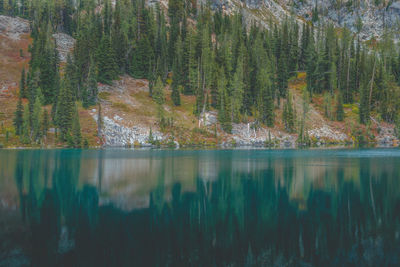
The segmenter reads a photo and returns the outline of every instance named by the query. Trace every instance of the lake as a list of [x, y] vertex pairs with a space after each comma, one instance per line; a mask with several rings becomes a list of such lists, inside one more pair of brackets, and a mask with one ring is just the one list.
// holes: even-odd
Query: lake
[[400, 149], [286, 150], [146, 150], [107, 149], [103, 150], [0, 150], [0, 266], [131, 266], [400, 266]]

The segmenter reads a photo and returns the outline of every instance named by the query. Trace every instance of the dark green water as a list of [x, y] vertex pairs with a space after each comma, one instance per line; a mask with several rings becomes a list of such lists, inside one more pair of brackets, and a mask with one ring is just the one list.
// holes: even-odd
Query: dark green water
[[[0, 211], [14, 210], [28, 230], [25, 255], [34, 266], [273, 266], [400, 266], [400, 149], [368, 149], [364, 150], [294, 150], [276, 151], [254, 150], [200, 151], [65, 150], [0, 150]], [[0, 267], [5, 262], [7, 251], [0, 253]], [[7, 240], [1, 240], [4, 249]]]

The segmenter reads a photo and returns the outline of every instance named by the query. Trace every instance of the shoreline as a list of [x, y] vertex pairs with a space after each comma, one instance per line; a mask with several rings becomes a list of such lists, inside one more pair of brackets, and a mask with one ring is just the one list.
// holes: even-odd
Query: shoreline
[[153, 145], [149, 146], [107, 146], [109, 145], [101, 146], [96, 146], [84, 148], [59, 147], [55, 146], [39, 147], [6, 147], [0, 148], [0, 150], [112, 150], [116, 149], [127, 150], [311, 150], [316, 149], [314, 150], [347, 149], [391, 149], [400, 148], [400, 145], [386, 145], [368, 144], [359, 146], [351, 144], [326, 145], [304, 146], [299, 145], [294, 147], [276, 146], [268, 147], [270, 146], [250, 145], [228, 145], [219, 145], [185, 146], [173, 147], [166, 145], [157, 146]]

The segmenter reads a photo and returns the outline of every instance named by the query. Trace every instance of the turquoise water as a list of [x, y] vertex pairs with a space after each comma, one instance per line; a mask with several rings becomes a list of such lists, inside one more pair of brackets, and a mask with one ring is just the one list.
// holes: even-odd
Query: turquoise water
[[339, 150], [210, 150], [206, 151], [164, 150], [117, 150], [0, 150], [0, 211], [15, 210], [28, 233], [25, 255], [34, 266], [270, 266], [400, 266], [400, 150], [391, 149]]

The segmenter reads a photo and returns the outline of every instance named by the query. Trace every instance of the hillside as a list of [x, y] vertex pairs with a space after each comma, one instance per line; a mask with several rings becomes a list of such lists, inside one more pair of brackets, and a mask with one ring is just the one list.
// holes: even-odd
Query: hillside
[[382, 37], [386, 29], [394, 34], [397, 41], [400, 37], [400, 26], [399, 22], [400, 18], [400, 1], [380, 1], [362, 0], [354, 1], [350, 0], [336, 1], [302, 0], [249, 0], [243, 1], [233, 0], [221, 1], [213, 0], [214, 8], [222, 7], [228, 13], [233, 13], [239, 10], [249, 22], [256, 21], [268, 27], [268, 23], [271, 19], [275, 21], [282, 21], [288, 17], [293, 17], [299, 21], [308, 21], [317, 20], [316, 23], [322, 25], [330, 22], [338, 28], [347, 27], [356, 34], [360, 30], [360, 36], [364, 41]]
[[[195, 97], [182, 95], [182, 105], [178, 107], [174, 106], [170, 97], [171, 91], [168, 86], [164, 88], [167, 99], [164, 108], [166, 117], [173, 119], [173, 123], [165, 129], [161, 130], [157, 120], [157, 106], [149, 96], [148, 80], [134, 79], [126, 75], [115, 81], [111, 86], [99, 84], [99, 94], [104, 124], [102, 142], [97, 136], [97, 123], [98, 106], [87, 109], [80, 108], [79, 113], [84, 138], [88, 138], [90, 146], [99, 146], [103, 141], [105, 145], [114, 146], [135, 146], [148, 145], [148, 137], [151, 128], [155, 139], [161, 139], [166, 144], [176, 140], [181, 146], [253, 145], [264, 146], [270, 135], [272, 140], [276, 140], [276, 147], [294, 147], [298, 135], [286, 133], [281, 121], [283, 103], [276, 110], [276, 127], [270, 128], [263, 126], [255, 128], [254, 118], [248, 117], [248, 123], [233, 124], [232, 134], [228, 134], [221, 130], [217, 122], [217, 113], [214, 109], [200, 116], [200, 121], [193, 113], [195, 102]], [[28, 45], [32, 42], [26, 29], [27, 22], [22, 20], [10, 18], [6, 21], [21, 23], [21, 27], [10, 32], [10, 26], [0, 32], [1, 47], [0, 52], [2, 60], [0, 71], [2, 86], [0, 100], [2, 124], [0, 142], [12, 147], [21, 145], [13, 129], [12, 120], [16, 107], [20, 71], [25, 67], [29, 60]], [[345, 108], [346, 120], [340, 123], [331, 121], [323, 116], [322, 96], [316, 96], [311, 104], [307, 122], [308, 132], [315, 144], [332, 143], [341, 144], [353, 142], [354, 128], [357, 124], [357, 115], [353, 106]], [[299, 73], [296, 78], [291, 79], [289, 85], [298, 114], [302, 114], [302, 89], [306, 86], [305, 73]], [[375, 124], [371, 130], [381, 144], [386, 143], [390, 144], [394, 138], [393, 134], [393, 125], [383, 124], [379, 125]], [[62, 145], [54, 141], [54, 136], [50, 134], [45, 145], [56, 146]], [[7, 130], [9, 132], [8, 143], [5, 139]], [[23, 50], [23, 57], [20, 56], [19, 48]], [[378, 134], [378, 127], [385, 130]]]
[[[372, 16], [382, 13], [391, 29], [396, 32], [394, 21], [398, 15], [395, 3], [388, 4], [383, 12], [383, 6], [373, 6], [368, 2], [361, 2], [355, 14], [349, 5], [336, 7], [336, 16], [328, 11], [333, 7], [326, 3], [282, 1], [248, 1], [244, 3], [232, 0], [223, 3], [215, 2], [211, 7], [214, 13], [207, 9], [198, 11], [192, 2], [184, 11], [177, 1], [162, 2], [159, 10], [157, 1], [148, 3], [149, 9], [136, 10], [136, 6], [125, 3], [127, 10], [121, 10], [118, 2], [108, 2], [93, 9], [100, 20], [99, 24], [78, 7], [72, 7], [71, 21], [58, 21], [48, 22], [35, 18], [33, 23], [17, 17], [0, 16], [0, 73], [1, 89], [0, 93], [1, 119], [0, 145], [8, 147], [118, 146], [219, 147], [244, 146], [281, 147], [376, 144], [382, 146], [397, 146], [394, 123], [398, 118], [398, 95], [397, 48], [389, 46], [396, 40], [385, 37], [384, 43], [370, 43], [383, 57], [371, 53], [361, 40], [369, 40], [364, 31], [372, 32], [371, 38], [381, 38], [383, 25], [368, 23]], [[361, 16], [365, 20], [358, 39], [344, 28], [344, 24], [354, 31], [354, 18]], [[20, 114], [19, 128], [12, 126], [19, 96], [22, 95], [22, 105], [28, 113]], [[24, 92], [19, 92], [22, 68], [27, 72]], [[338, 106], [343, 96], [346, 104], [341, 105], [343, 119], [338, 119]], [[131, 22], [129, 13], [136, 17], [140, 23]], [[51, 116], [51, 123], [44, 121], [44, 115]], [[81, 20], [87, 26], [74, 28]], [[56, 25], [50, 32], [47, 23]], [[136, 28], [126, 28], [127, 23], [132, 23]], [[286, 20], [294, 13], [296, 20]], [[330, 21], [336, 28], [323, 24]], [[148, 11], [155, 12], [155, 17], [149, 16]], [[303, 22], [311, 19], [315, 25]], [[252, 21], [259, 23], [250, 27]]]

